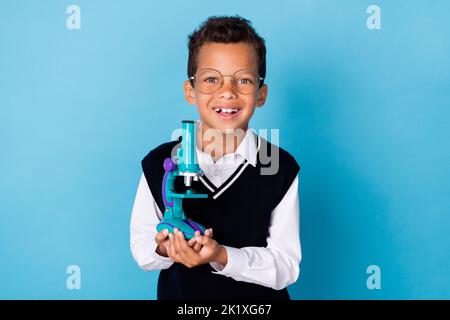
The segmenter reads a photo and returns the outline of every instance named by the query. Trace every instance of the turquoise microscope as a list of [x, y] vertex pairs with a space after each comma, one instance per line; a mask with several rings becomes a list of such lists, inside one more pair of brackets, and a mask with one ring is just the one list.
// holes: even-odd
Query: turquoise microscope
[[[181, 146], [177, 150], [178, 165], [170, 158], [165, 159], [163, 165], [165, 172], [162, 184], [162, 196], [164, 204], [166, 208], [163, 216], [163, 220], [157, 225], [157, 232], [168, 229], [170, 233], [174, 233], [174, 227], [183, 232], [185, 239], [189, 240], [194, 237], [195, 232], [199, 231], [201, 235], [204, 235], [205, 227], [198, 223], [186, 217], [182, 207], [182, 199], [193, 198], [208, 198], [207, 194], [197, 193], [191, 189], [192, 181], [198, 181], [203, 172], [198, 165], [195, 152], [196, 142], [195, 122], [190, 120], [182, 120], [182, 135]], [[178, 176], [184, 176], [184, 184], [187, 188], [184, 193], [178, 193], [174, 191], [175, 178]]]

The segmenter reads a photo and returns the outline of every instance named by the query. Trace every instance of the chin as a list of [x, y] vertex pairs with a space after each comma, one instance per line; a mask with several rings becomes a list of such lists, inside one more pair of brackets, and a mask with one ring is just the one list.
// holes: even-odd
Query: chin
[[[245, 131], [246, 129], [246, 127], [244, 126], [237, 125], [233, 126], [226, 126], [221, 128], [217, 128], [221, 131], [222, 134], [231, 134], [236, 133], [236, 131], [240, 130]], [[233, 130], [232, 131], [232, 132], [229, 131]]]
[[208, 125], [206, 126], [214, 130], [218, 130], [223, 134], [227, 134], [227, 130], [236, 130], [240, 129], [245, 131], [247, 127], [248, 123], [247, 124], [242, 122], [243, 121], [238, 121], [241, 119], [236, 119], [233, 121], [222, 121], [219, 119], [211, 119], [207, 120], [205, 119], [201, 119], [203, 124], [204, 123]]

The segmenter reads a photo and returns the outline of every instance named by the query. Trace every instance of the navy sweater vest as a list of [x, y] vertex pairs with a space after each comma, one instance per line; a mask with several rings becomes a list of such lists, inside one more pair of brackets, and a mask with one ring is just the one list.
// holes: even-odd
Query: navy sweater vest
[[[300, 169], [298, 163], [287, 151], [273, 145], [277, 149], [279, 156], [279, 168], [277, 173], [272, 175], [261, 175], [261, 168], [265, 166], [260, 162], [260, 152], [258, 152], [256, 168], [244, 161], [226, 182], [217, 189], [204, 175], [202, 181], [192, 182], [192, 188], [196, 191], [209, 194], [207, 199], [183, 199], [183, 208], [187, 217], [202, 224], [207, 228], [213, 228], [214, 238], [219, 244], [239, 248], [251, 246], [266, 247], [272, 210], [279, 204], [294, 180]], [[241, 281], [237, 281], [229, 277], [212, 273], [214, 269], [208, 264], [192, 268], [188, 268], [179, 263], [174, 263], [171, 267], [160, 272], [158, 283], [157, 297], [161, 300], [172, 299], [247, 299], [270, 300], [286, 300], [290, 299], [287, 289], [277, 290], [257, 284]], [[165, 208], [162, 198], [162, 182], [164, 174], [163, 163], [164, 159], [171, 156], [172, 150], [180, 141], [172, 141], [161, 145], [150, 152], [142, 161], [143, 171], [152, 194], [160, 210], [164, 212]], [[182, 177], [177, 177], [175, 184], [175, 191], [181, 191], [185, 190]], [[262, 144], [267, 143], [267, 151], [270, 157], [271, 144], [265, 140], [261, 138]]]

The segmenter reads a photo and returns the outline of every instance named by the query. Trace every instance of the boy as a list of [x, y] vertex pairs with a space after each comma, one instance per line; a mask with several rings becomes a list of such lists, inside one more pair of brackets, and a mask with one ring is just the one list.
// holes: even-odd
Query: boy
[[[142, 161], [143, 170], [133, 209], [131, 221], [131, 251], [139, 266], [145, 270], [160, 270], [157, 295], [161, 299], [290, 299], [286, 287], [298, 279], [301, 256], [299, 232], [298, 172], [300, 168], [295, 160], [288, 152], [271, 144], [247, 128], [256, 107], [263, 107], [269, 87], [264, 83], [266, 47], [263, 40], [255, 31], [248, 20], [238, 17], [211, 17], [189, 36], [188, 80], [184, 83], [185, 98], [189, 104], [197, 105], [200, 118], [197, 129], [197, 157], [204, 176], [192, 185], [196, 191], [209, 194], [207, 199], [183, 199], [183, 208], [187, 217], [209, 228], [205, 233], [186, 241], [183, 234], [177, 230], [171, 235], [167, 230], [157, 233], [156, 226], [162, 218], [165, 207], [161, 195], [161, 186], [163, 174], [163, 160], [170, 155], [178, 141], [163, 144], [151, 151]], [[261, 150], [265, 145], [271, 151], [271, 156], [278, 154], [278, 171], [274, 174], [262, 174], [266, 161], [261, 161]]]

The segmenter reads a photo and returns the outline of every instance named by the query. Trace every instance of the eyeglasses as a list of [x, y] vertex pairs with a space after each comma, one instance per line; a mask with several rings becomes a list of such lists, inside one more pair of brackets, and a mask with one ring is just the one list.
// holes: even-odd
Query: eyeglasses
[[210, 68], [205, 68], [197, 71], [195, 75], [189, 78], [193, 84], [194, 87], [204, 94], [210, 94], [223, 87], [224, 77], [231, 77], [233, 88], [238, 92], [242, 94], [252, 94], [262, 85], [264, 78], [260, 77], [257, 73], [251, 70], [243, 69], [237, 71], [232, 75], [223, 75], [218, 70]]

